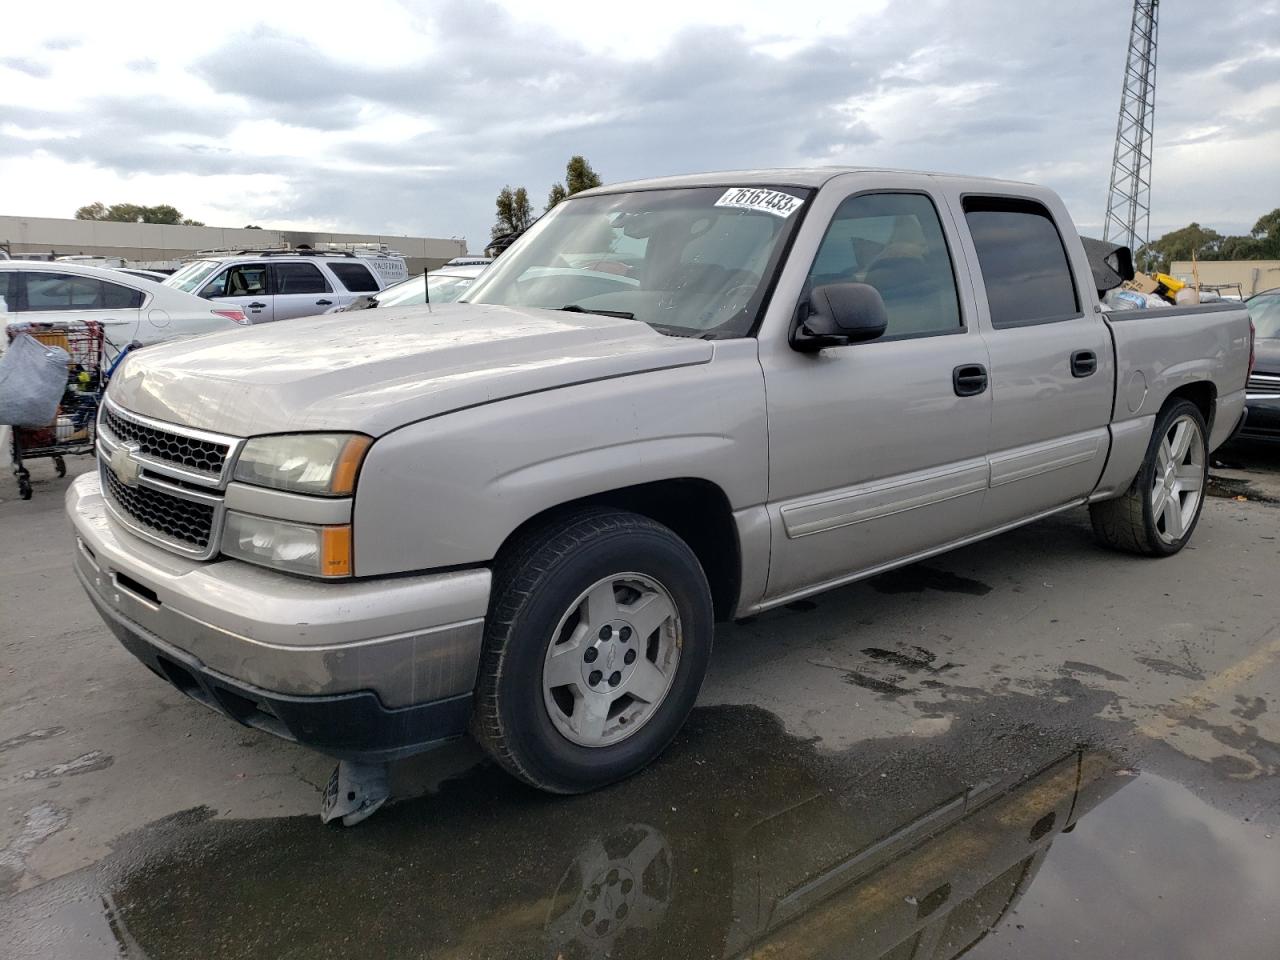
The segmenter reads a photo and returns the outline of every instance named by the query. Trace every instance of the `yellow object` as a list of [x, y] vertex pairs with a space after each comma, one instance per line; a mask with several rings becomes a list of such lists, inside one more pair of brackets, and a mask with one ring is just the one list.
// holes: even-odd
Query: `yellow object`
[[321, 527], [321, 556], [320, 571], [323, 576], [349, 576], [351, 572], [351, 550], [352, 542], [350, 525]]
[[1165, 287], [1171, 293], [1175, 293], [1187, 285], [1184, 282], [1164, 273], [1156, 273], [1153, 278]]

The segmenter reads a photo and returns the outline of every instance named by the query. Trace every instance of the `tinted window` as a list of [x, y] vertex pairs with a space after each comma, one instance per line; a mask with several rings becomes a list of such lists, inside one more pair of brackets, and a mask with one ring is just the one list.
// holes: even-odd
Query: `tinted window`
[[35, 312], [46, 312], [100, 309], [135, 309], [141, 306], [144, 294], [123, 286], [77, 275], [48, 272], [26, 272], [25, 276], [26, 292], [26, 309]]
[[362, 264], [353, 262], [335, 262], [329, 264], [330, 268], [347, 290], [351, 292], [373, 292], [379, 290], [378, 283], [366, 266]]
[[284, 295], [291, 294], [312, 294], [330, 292], [330, 286], [319, 269], [312, 263], [280, 263], [272, 265], [275, 272], [275, 293]]
[[1080, 309], [1062, 240], [1050, 215], [1044, 207], [1034, 202], [993, 198], [969, 198], [964, 201], [965, 214], [977, 254], [989, 304], [992, 325], [998, 328], [1064, 320], [1080, 315]]
[[882, 296], [889, 319], [885, 337], [951, 333], [963, 329], [954, 274], [938, 215], [930, 198], [917, 194], [871, 194], [847, 198], [839, 207], [825, 235], [809, 275], [809, 290], [826, 284], [858, 282], [874, 286]]

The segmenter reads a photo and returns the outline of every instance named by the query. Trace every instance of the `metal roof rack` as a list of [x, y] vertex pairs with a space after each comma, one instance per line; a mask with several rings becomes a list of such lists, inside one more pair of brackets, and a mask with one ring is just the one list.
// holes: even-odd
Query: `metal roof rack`
[[207, 250], [197, 251], [193, 258], [225, 256], [252, 256], [259, 257], [282, 256], [329, 256], [353, 258], [357, 255], [348, 251], [337, 251], [289, 248], [276, 248]]

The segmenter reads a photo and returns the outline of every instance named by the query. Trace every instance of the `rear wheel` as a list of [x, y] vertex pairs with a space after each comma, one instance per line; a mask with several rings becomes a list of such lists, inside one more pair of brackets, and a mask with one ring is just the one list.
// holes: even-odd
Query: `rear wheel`
[[641, 769], [666, 747], [691, 710], [709, 661], [712, 638], [712, 605], [706, 577], [694, 553], [669, 529], [645, 517], [621, 511], [594, 510], [559, 520], [522, 539], [497, 562], [473, 722], [476, 737], [505, 769], [534, 786], [558, 793], [584, 792], [625, 777]]
[[1190, 539], [1201, 513], [1207, 478], [1207, 432], [1203, 415], [1194, 404], [1181, 399], [1168, 406], [1158, 418], [1142, 467], [1127, 491], [1118, 498], [1091, 504], [1090, 511], [1093, 530], [1102, 542], [1114, 548], [1152, 556], [1167, 556], [1179, 551]]

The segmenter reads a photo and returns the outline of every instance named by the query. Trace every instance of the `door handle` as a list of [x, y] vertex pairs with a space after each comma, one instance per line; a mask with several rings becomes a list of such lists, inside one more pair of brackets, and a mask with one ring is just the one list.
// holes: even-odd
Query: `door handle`
[[316, 301], [316, 305], [328, 306], [332, 305], [332, 301], [328, 299], [321, 299]]
[[1097, 369], [1097, 357], [1093, 351], [1085, 350], [1077, 350], [1071, 356], [1071, 371], [1074, 378], [1082, 378], [1092, 375]]
[[248, 308], [259, 310], [265, 308], [266, 304], [258, 302], [252, 302], [248, 304]]
[[983, 364], [967, 364], [955, 367], [953, 371], [953, 388], [956, 395], [962, 397], [981, 395], [986, 390], [988, 383], [988, 372]]

